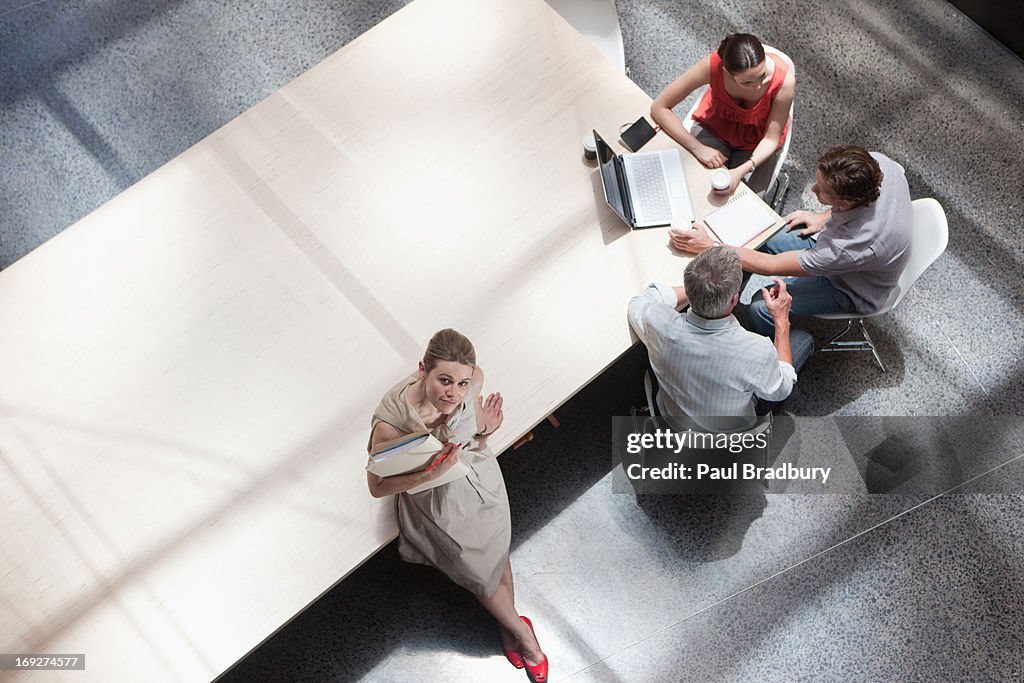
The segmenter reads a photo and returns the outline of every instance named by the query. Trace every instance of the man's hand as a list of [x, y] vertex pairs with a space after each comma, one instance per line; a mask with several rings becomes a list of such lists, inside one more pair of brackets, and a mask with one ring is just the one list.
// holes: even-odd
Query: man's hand
[[672, 228], [669, 233], [672, 246], [685, 253], [696, 255], [701, 253], [712, 246], [713, 242], [707, 231], [707, 227], [703, 220], [693, 223], [693, 229], [689, 230], [680, 230], [676, 228]]
[[788, 223], [787, 233], [802, 225], [806, 227], [797, 234], [804, 237], [816, 234], [822, 230], [826, 221], [830, 215], [830, 210], [819, 214], [811, 211], [803, 210], [798, 210], [791, 213], [784, 218], [784, 222]]
[[697, 149], [692, 152], [701, 164], [708, 168], [716, 168], [724, 166], [728, 159], [717, 149], [703, 145], [700, 145]]
[[777, 329], [783, 325], [788, 327], [789, 321], [789, 315], [792, 303], [792, 297], [787, 290], [785, 282], [780, 278], [774, 278], [776, 286], [762, 289], [762, 296], [768, 310], [774, 321]]

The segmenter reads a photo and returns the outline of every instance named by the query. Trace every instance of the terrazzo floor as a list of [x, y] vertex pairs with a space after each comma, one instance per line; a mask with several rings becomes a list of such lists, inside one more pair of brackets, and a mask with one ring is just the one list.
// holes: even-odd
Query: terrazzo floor
[[[592, 681], [734, 680], [1020, 680], [1024, 671], [1024, 448], [1009, 449], [966, 486], [943, 497], [773, 495], [745, 498], [634, 496], [610, 492], [610, 419], [642, 401], [643, 354], [634, 349], [560, 411], [561, 429], [539, 426], [535, 442], [501, 457], [513, 512], [513, 559], [520, 610], [533, 618], [552, 665], [552, 680]], [[796, 415], [972, 415], [990, 417], [1019, 415], [1024, 344], [1020, 149], [1024, 149], [1024, 64], [946, 2], [931, 0], [852, 2], [617, 0], [631, 77], [651, 96], [732, 30], [748, 30], [786, 51], [797, 64], [798, 90], [786, 210], [816, 206], [809, 189], [816, 157], [831, 144], [851, 142], [882, 151], [906, 166], [912, 196], [938, 198], [950, 221], [950, 247], [893, 313], [869, 324], [891, 371], [882, 375], [868, 353], [818, 356], [810, 361], [785, 409]], [[195, 0], [0, 0], [0, 268], [13, 262], [405, 4], [386, 0], [202, 3]], [[503, 659], [491, 620], [471, 597], [424, 568], [402, 564], [392, 544], [222, 676], [224, 681], [522, 681]], [[819, 322], [808, 327], [822, 341], [833, 327]]]

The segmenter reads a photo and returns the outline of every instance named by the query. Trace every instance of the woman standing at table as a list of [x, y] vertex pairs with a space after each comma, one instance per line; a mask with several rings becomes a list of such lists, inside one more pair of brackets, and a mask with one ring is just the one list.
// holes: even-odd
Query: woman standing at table
[[[732, 194], [746, 175], [750, 174], [747, 186], [762, 195], [766, 191], [787, 133], [789, 114], [795, 91], [795, 75], [781, 52], [768, 47], [768, 55], [758, 39], [750, 34], [730, 34], [720, 44], [717, 50], [699, 61], [664, 89], [652, 103], [651, 116], [668, 135], [689, 151], [707, 168], [730, 168], [731, 184], [722, 194]], [[709, 85], [692, 116], [694, 123], [689, 133], [672, 109], [699, 87]]]
[[[404, 561], [434, 566], [459, 585], [472, 592], [498, 622], [506, 656], [517, 669], [525, 667], [531, 680], [540, 683], [547, 680], [548, 662], [534, 634], [530, 620], [516, 613], [509, 555], [511, 532], [509, 505], [503, 478], [495, 457], [487, 447], [487, 438], [502, 425], [503, 416], [500, 392], [482, 398], [483, 374], [477, 365], [473, 343], [454, 329], [442, 329], [432, 337], [417, 371], [388, 390], [372, 416], [370, 452], [380, 444], [407, 434], [429, 432], [446, 445], [435, 457], [428, 470], [383, 478], [367, 472], [369, 490], [375, 498], [395, 494], [399, 534], [399, 553]], [[471, 467], [468, 475], [413, 495], [407, 491], [446, 472], [458, 459]]]

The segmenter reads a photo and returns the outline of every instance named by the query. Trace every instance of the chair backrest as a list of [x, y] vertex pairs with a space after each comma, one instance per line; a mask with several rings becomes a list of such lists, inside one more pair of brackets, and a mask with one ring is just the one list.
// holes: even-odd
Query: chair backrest
[[645, 394], [648, 406], [649, 416], [660, 416], [661, 414], [657, 404], [657, 395], [659, 390], [659, 386], [654, 374], [653, 370], [649, 365], [644, 375], [644, 380]]
[[[649, 415], [653, 417], [662, 417], [657, 398], [660, 388], [652, 367], [649, 364], [644, 374], [644, 383], [645, 395], [648, 405]], [[772, 417], [770, 412], [765, 415], [759, 416], [755, 424], [743, 432], [755, 435], [762, 433], [767, 433], [770, 435], [772, 427]]]
[[625, 73], [625, 64], [624, 47], [620, 23], [615, 0], [547, 0], [548, 4], [582, 35], [592, 45], [605, 55], [607, 59], [613, 63], [621, 73]]
[[[772, 187], [776, 181], [788, 154], [789, 147], [793, 138], [794, 130], [794, 115], [795, 99], [791, 105], [788, 118], [786, 136], [771, 178], [768, 184], [768, 189]], [[770, 48], [780, 57], [786, 62], [791, 72], [795, 75], [795, 66], [792, 60], [789, 56], [774, 48]]]
[[922, 274], [946, 249], [948, 242], [948, 223], [943, 208], [934, 198], [923, 198], [912, 201], [912, 233], [909, 259], [899, 279], [894, 295], [890, 297], [892, 303], [886, 305], [880, 313], [890, 310], [900, 302]]

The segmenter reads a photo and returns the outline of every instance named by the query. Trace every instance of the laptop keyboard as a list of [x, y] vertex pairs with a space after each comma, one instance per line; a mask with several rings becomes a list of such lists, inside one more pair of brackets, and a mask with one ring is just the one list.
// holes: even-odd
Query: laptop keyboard
[[646, 218], [671, 217], [672, 211], [670, 199], [665, 185], [664, 174], [660, 158], [655, 155], [635, 156], [631, 158], [631, 171], [634, 183], [639, 193], [634, 202], [635, 209]]

